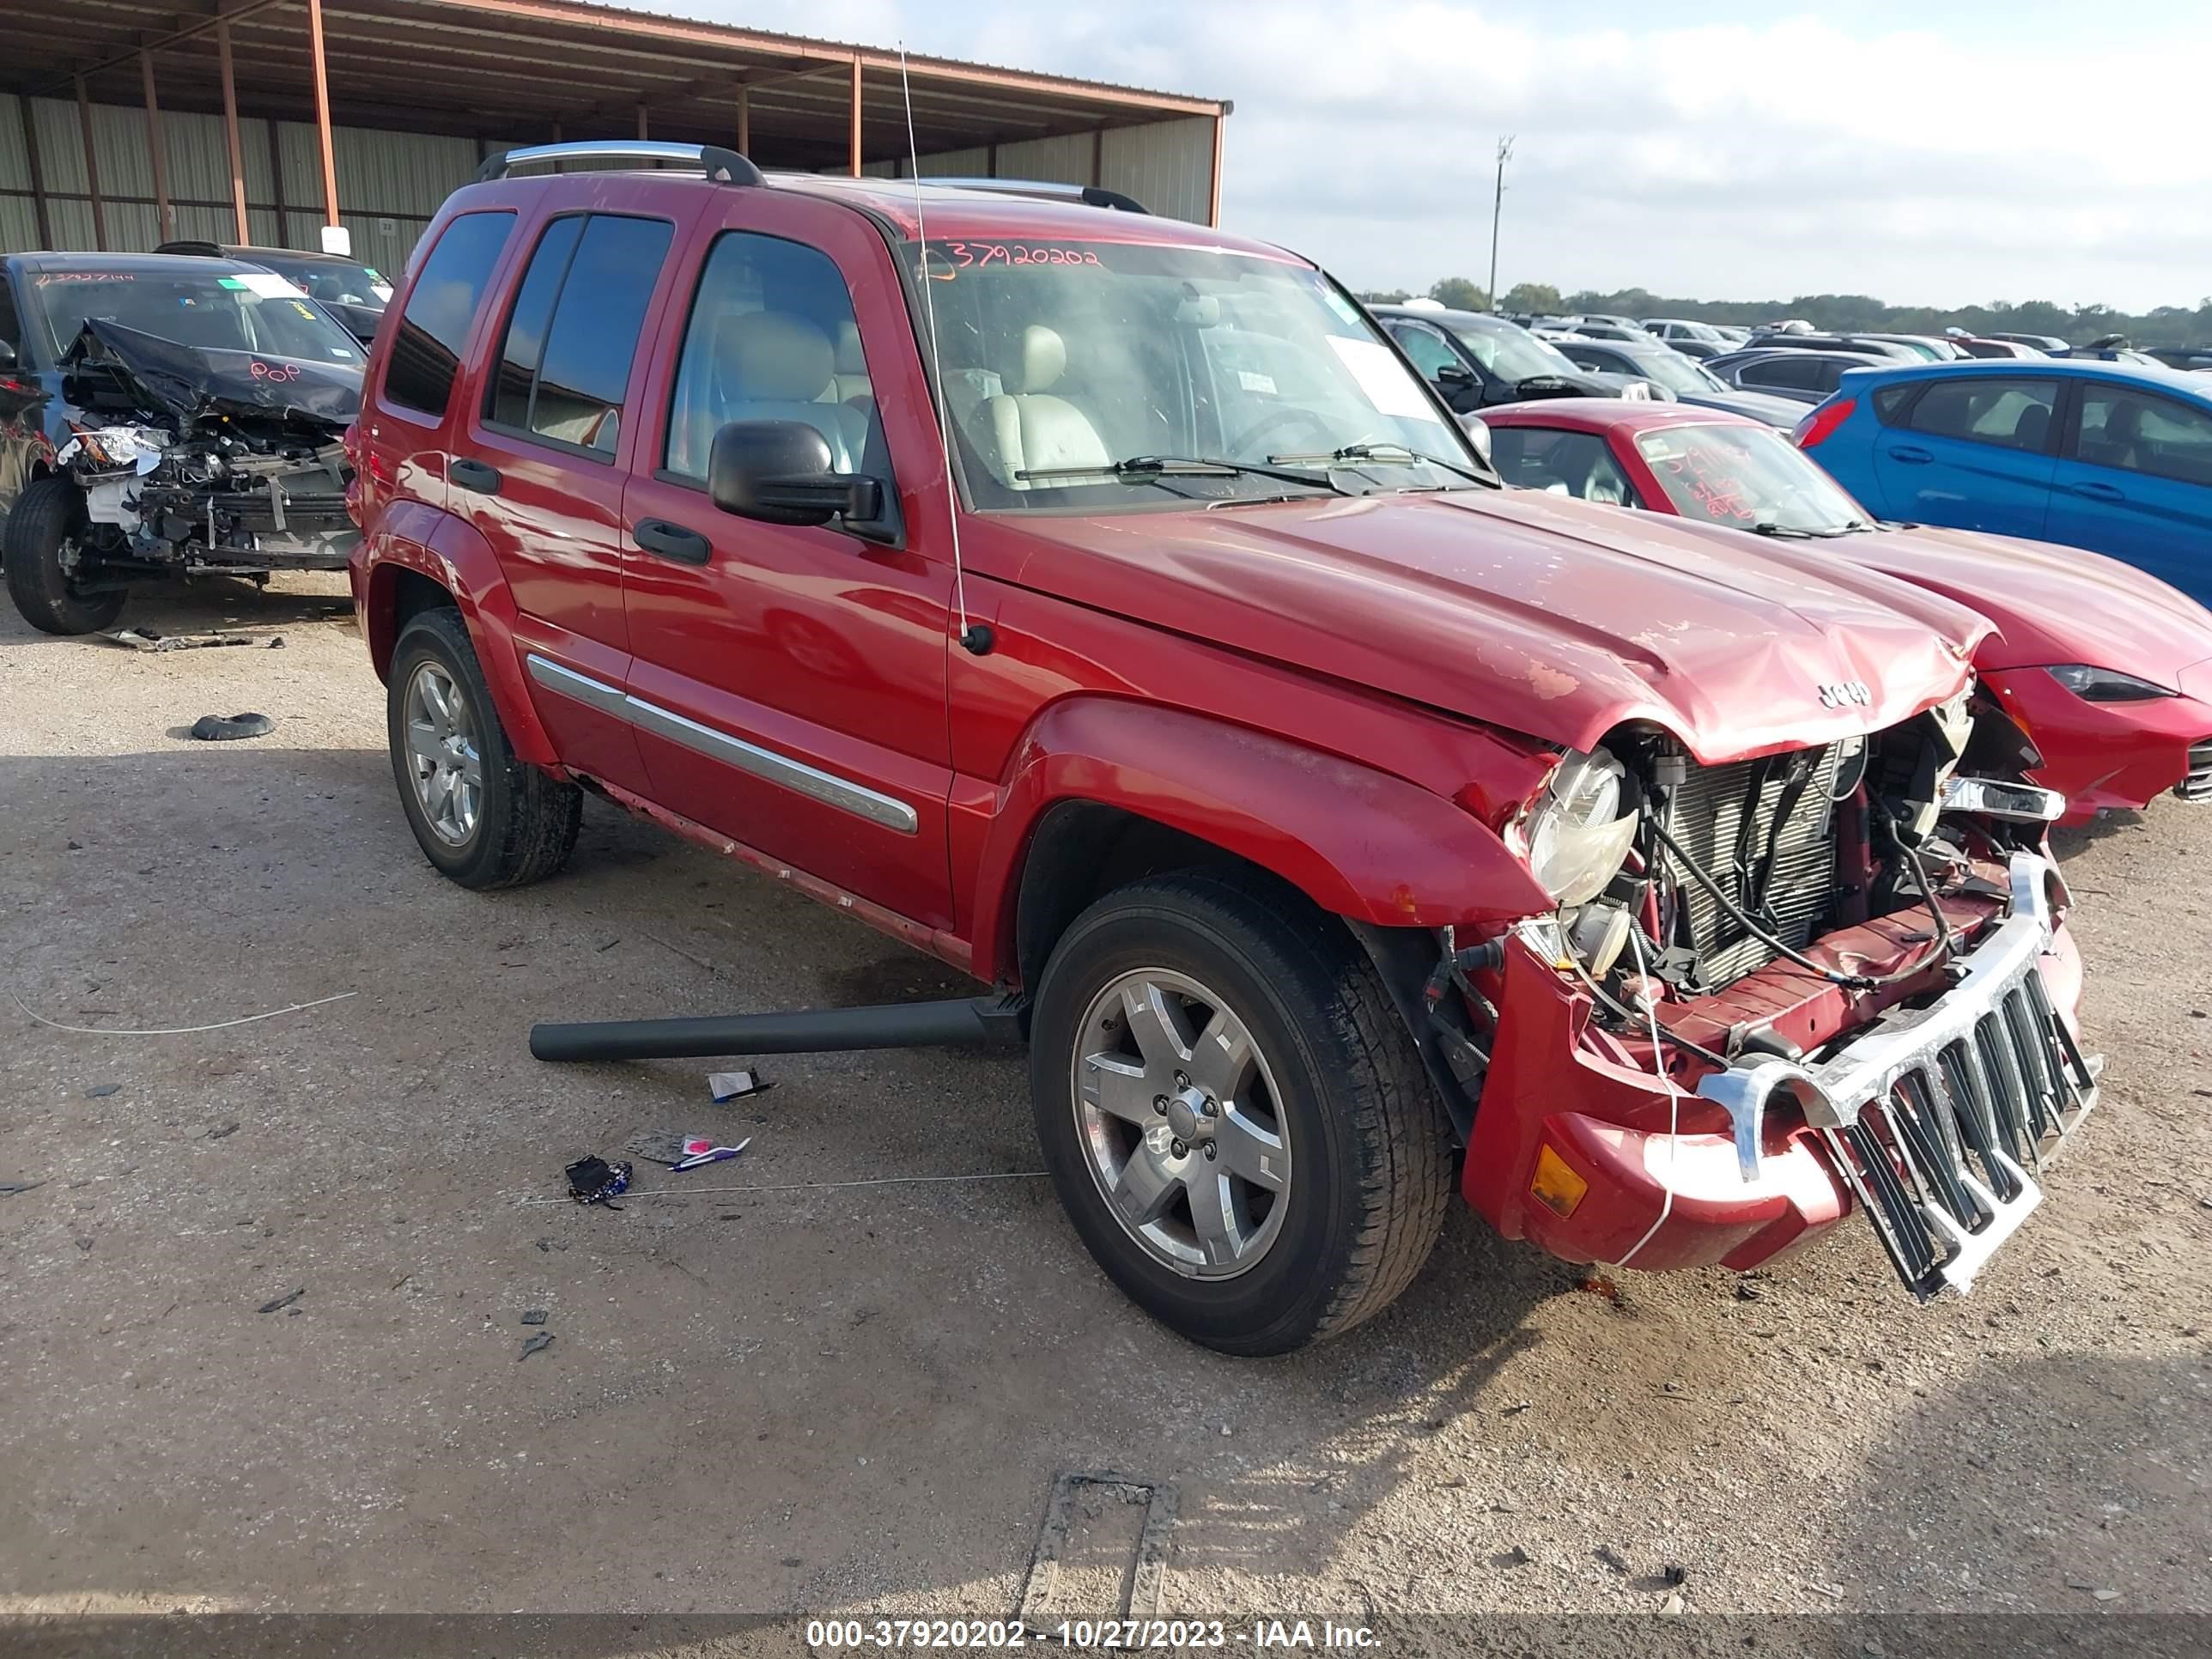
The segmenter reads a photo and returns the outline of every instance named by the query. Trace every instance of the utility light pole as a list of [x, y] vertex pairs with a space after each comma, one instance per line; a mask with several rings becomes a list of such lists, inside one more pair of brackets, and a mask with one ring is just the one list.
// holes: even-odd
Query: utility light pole
[[1502, 212], [1503, 179], [1505, 165], [1511, 156], [1514, 136], [1507, 134], [1498, 140], [1496, 155], [1497, 167], [1489, 280], [1489, 304], [1494, 312], [1500, 304], [1497, 289], [1497, 275], [1499, 219]]

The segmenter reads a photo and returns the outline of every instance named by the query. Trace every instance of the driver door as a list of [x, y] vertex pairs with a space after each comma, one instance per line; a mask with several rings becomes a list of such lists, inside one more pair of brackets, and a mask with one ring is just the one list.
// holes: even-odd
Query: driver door
[[[942, 505], [919, 513], [901, 483], [929, 485], [936, 475], [901, 406], [929, 407], [889, 250], [861, 216], [792, 191], [723, 191], [684, 252], [688, 272], [656, 349], [657, 422], [641, 438], [625, 494], [625, 598], [634, 657], [629, 698], [653, 799], [671, 810], [857, 896], [935, 929], [952, 921], [945, 828], [951, 777], [945, 689], [952, 573], [916, 532]], [[878, 478], [900, 520], [884, 538], [867, 538], [842, 526], [763, 524], [718, 509], [705, 482], [714, 434], [725, 422], [798, 420], [824, 435], [836, 469]]]

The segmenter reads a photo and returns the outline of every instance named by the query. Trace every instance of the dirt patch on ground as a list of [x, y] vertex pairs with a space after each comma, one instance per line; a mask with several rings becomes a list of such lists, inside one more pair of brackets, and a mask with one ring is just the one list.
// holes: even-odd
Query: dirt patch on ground
[[[851, 921], [595, 804], [569, 872], [526, 892], [477, 896], [436, 878], [406, 834], [384, 750], [381, 692], [328, 582], [132, 602], [134, 625], [276, 630], [285, 647], [145, 653], [0, 627], [0, 985], [62, 1024], [182, 1027], [343, 996], [286, 1017], [185, 1036], [84, 1037], [37, 1024], [0, 994], [0, 1255], [8, 1399], [0, 1432], [0, 1607], [1012, 1613], [1057, 1473], [1104, 1468], [1177, 1487], [1169, 1612], [1299, 1610], [1383, 1622], [1492, 1610], [1756, 1612], [1856, 1608], [2092, 1613], [2207, 1608], [2212, 1223], [2212, 813], [2172, 804], [2066, 841], [2106, 1093], [2035, 1217], [1968, 1298], [1912, 1309], [1860, 1227], [1757, 1278], [1620, 1275], [1617, 1300], [1456, 1210], [1431, 1267], [1398, 1305], [1347, 1341], [1276, 1363], [1225, 1360], [1166, 1336], [1109, 1289], [1037, 1180], [736, 1191], [886, 1176], [1003, 1175], [1038, 1167], [1018, 1061], [924, 1052], [769, 1060], [769, 1093], [714, 1107], [700, 1064], [547, 1067], [523, 1047], [533, 1018], [702, 1012], [943, 993], [944, 974]], [[562, 1165], [657, 1127], [753, 1137], [744, 1157], [611, 1212], [560, 1201]], [[204, 713], [270, 714], [270, 736], [216, 745], [169, 736]]]

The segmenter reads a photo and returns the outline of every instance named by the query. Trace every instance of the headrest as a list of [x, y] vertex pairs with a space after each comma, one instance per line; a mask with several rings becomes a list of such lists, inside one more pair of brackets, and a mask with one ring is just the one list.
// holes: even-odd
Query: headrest
[[1042, 393], [1058, 381], [1066, 368], [1066, 349], [1061, 335], [1048, 327], [1033, 325], [1024, 328], [1020, 337], [1018, 362], [1013, 378], [1022, 393]]
[[836, 358], [828, 336], [805, 319], [775, 312], [750, 312], [724, 319], [719, 325], [716, 342], [718, 366], [726, 381], [726, 395], [749, 401], [805, 402], [817, 399], [831, 382]]
[[866, 375], [867, 371], [859, 330], [854, 321], [848, 319], [838, 323], [835, 349], [835, 371], [841, 375]]

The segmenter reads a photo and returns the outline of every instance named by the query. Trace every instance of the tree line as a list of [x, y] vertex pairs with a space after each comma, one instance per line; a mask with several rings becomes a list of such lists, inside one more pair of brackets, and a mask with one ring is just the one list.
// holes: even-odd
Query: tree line
[[[2053, 335], [2077, 343], [2117, 333], [2143, 347], [2185, 346], [2212, 340], [2212, 295], [2192, 308], [2166, 305], [2136, 315], [2098, 304], [2069, 308], [2044, 300], [1952, 307], [1890, 305], [1867, 295], [1802, 295], [1788, 300], [1720, 301], [1662, 296], [1638, 287], [1607, 293], [1589, 289], [1564, 294], [1550, 284], [1522, 283], [1501, 295], [1497, 309], [1506, 313], [1583, 314], [1603, 312], [1640, 319], [1659, 317], [1754, 325], [1800, 318], [1822, 331], [1871, 331], [1936, 334], [1952, 325], [1973, 333], [2009, 332]], [[1455, 276], [1432, 283], [1427, 296], [1455, 309], [1482, 311], [1492, 308], [1483, 285]], [[1411, 296], [1406, 290], [1367, 293], [1360, 297], [1376, 303], [1401, 303]]]

